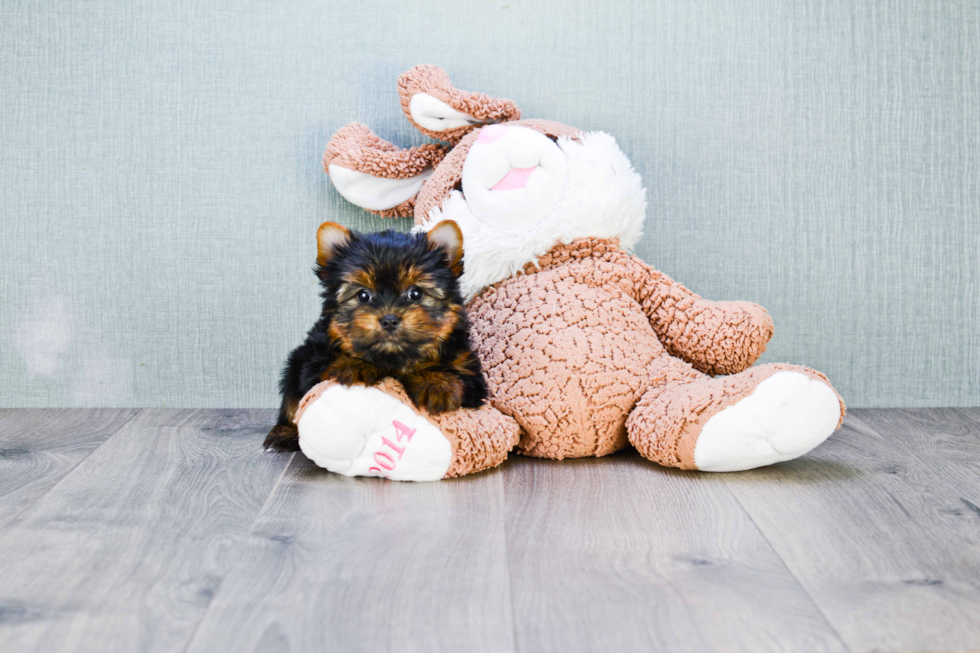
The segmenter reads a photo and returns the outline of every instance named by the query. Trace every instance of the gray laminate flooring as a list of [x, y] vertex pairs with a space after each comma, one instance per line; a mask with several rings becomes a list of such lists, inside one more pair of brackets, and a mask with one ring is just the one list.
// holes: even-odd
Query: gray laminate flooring
[[0, 410], [0, 651], [160, 651], [231, 652], [344, 651], [616, 651], [980, 651], [980, 409], [854, 410], [831, 440], [803, 459], [751, 472], [715, 476], [661, 468], [628, 451], [607, 458], [558, 462], [514, 457], [497, 470], [453, 481], [419, 484], [344, 478], [318, 469], [301, 455], [263, 453], [259, 445], [275, 413], [255, 410]]

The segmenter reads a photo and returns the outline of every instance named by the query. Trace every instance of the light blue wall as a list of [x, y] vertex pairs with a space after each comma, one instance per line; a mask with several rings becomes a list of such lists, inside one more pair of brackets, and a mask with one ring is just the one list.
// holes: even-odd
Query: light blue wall
[[3, 0], [0, 17], [0, 406], [274, 406], [277, 371], [288, 349], [297, 344], [319, 308], [311, 267], [315, 227], [327, 218], [365, 229], [409, 224], [370, 218], [338, 198], [318, 164], [331, 132], [355, 119], [404, 146], [422, 141], [400, 112], [394, 85], [397, 74], [419, 62], [446, 67], [459, 87], [516, 99], [526, 115], [611, 132], [634, 162], [650, 189], [647, 233], [638, 250], [648, 261], [710, 299], [750, 299], [767, 306], [778, 328], [765, 360], [804, 363], [826, 372], [852, 406], [979, 405], [980, 387], [980, 2], [916, 0], [582, 2], [573, 0], [473, 2], [290, 1], [71, 2]]

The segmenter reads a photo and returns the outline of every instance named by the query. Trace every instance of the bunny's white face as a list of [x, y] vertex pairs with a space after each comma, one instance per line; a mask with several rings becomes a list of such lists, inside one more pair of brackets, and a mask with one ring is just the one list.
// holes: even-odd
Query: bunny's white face
[[537, 131], [525, 127], [504, 125], [491, 125], [483, 128], [468, 154], [462, 172], [462, 192], [473, 215], [490, 226], [506, 231], [526, 229], [536, 224], [549, 215], [567, 190], [569, 172], [567, 158], [556, 142]]
[[488, 286], [513, 275], [558, 244], [585, 237], [618, 238], [622, 247], [630, 249], [641, 236], [646, 202], [641, 180], [611, 136], [601, 132], [583, 133], [574, 139], [562, 136], [555, 141], [536, 130], [516, 125], [501, 124], [484, 127], [468, 152], [462, 168], [461, 191], [454, 189], [440, 207], [431, 210], [417, 230], [426, 231], [445, 218], [455, 220], [464, 237], [464, 272], [460, 284], [468, 300]]

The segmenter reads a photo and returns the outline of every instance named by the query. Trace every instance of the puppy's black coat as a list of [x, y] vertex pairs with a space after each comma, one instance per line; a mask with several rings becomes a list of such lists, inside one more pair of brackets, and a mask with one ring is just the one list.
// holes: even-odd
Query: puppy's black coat
[[318, 229], [318, 256], [315, 271], [322, 285], [323, 308], [319, 319], [308, 333], [305, 342], [290, 353], [279, 382], [282, 401], [277, 423], [265, 439], [264, 447], [280, 451], [298, 451], [298, 433], [293, 421], [300, 399], [321, 380], [333, 380], [346, 385], [375, 385], [387, 376], [400, 380], [415, 405], [434, 413], [481, 406], [488, 397], [488, 388], [477, 357], [470, 350], [469, 329], [457, 278], [462, 274], [462, 236], [454, 221], [443, 221], [427, 234], [413, 235], [390, 231], [373, 234], [354, 233], [335, 223], [325, 223]]

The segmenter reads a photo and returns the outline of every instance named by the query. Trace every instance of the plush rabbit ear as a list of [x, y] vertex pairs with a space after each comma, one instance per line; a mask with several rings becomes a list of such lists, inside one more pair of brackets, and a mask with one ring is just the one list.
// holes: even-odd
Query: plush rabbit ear
[[455, 145], [464, 136], [475, 128], [486, 124], [516, 120], [520, 119], [520, 110], [512, 100], [494, 98], [484, 94], [461, 91], [453, 86], [447, 74], [441, 69], [432, 65], [419, 65], [404, 73], [398, 78], [398, 88], [403, 110], [412, 124], [426, 135]]
[[434, 144], [402, 149], [378, 137], [362, 124], [352, 123], [337, 131], [333, 136], [324, 155], [323, 166], [337, 190], [349, 201], [382, 217], [409, 217], [413, 215], [415, 199], [425, 180], [432, 175], [434, 167], [444, 158], [448, 150], [445, 146]]

